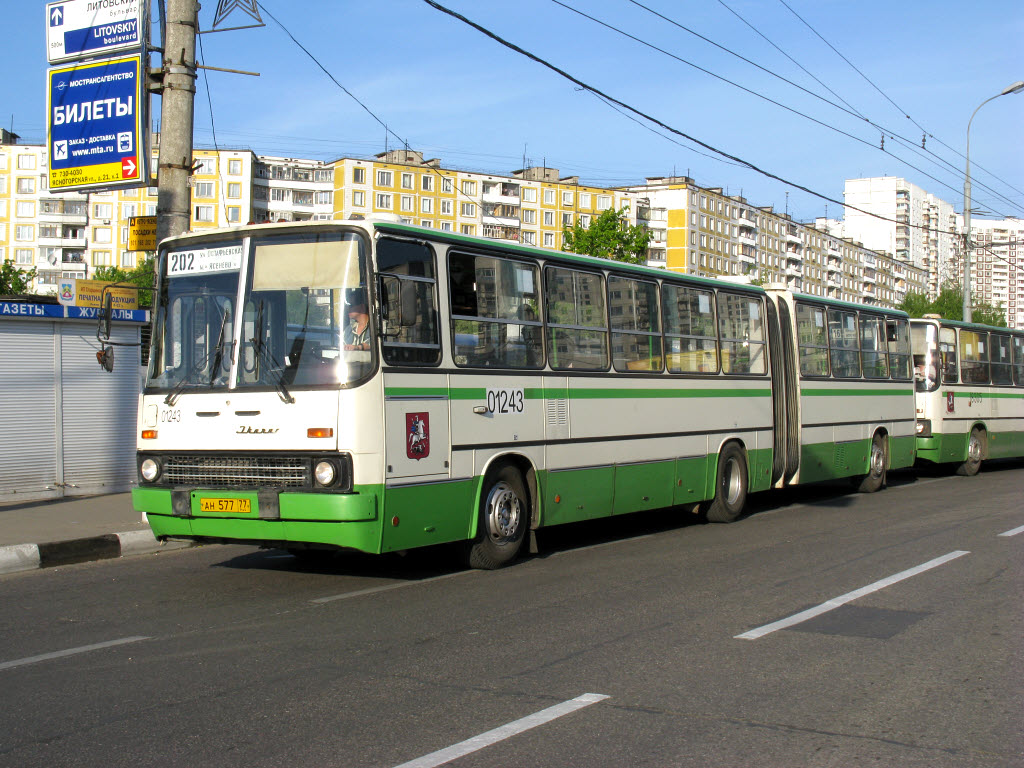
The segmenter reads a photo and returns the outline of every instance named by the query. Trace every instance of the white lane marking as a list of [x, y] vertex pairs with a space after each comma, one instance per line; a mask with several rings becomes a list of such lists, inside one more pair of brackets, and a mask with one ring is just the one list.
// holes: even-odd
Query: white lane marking
[[460, 571], [452, 573], [430, 578], [387, 585], [330, 596], [314, 599], [309, 602], [316, 604], [321, 604], [389, 591], [438, 581], [464, 575], [476, 572], [474, 571]]
[[12, 668], [88, 652], [150, 639], [148, 636], [134, 636], [53, 652], [11, 661], [0, 663], [0, 670]]
[[955, 551], [873, 583], [781, 620], [771, 623], [736, 636], [734, 639], [745, 639], [754, 640], [781, 629], [792, 626], [832, 610], [859, 598], [968, 554], [968, 551]]
[[1020, 527], [998, 534], [998, 536], [1003, 537], [1010, 537], [1024, 532], [1024, 526], [1020, 526]]
[[566, 701], [476, 736], [462, 742], [402, 764], [395, 768], [433, 768], [477, 751], [518, 734], [534, 728], [581, 709], [609, 698], [608, 695], [588, 693]]

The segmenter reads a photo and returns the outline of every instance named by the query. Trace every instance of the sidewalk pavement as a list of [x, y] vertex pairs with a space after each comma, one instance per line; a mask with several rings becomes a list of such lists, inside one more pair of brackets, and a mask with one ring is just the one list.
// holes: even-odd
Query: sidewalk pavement
[[157, 542], [140, 513], [133, 511], [130, 492], [97, 496], [77, 497], [31, 502], [0, 502], [0, 574], [24, 570], [175, 549], [190, 546], [189, 542]]

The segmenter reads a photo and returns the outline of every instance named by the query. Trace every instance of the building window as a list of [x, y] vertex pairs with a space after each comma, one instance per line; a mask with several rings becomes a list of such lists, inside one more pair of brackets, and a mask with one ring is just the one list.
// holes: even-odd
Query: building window
[[208, 199], [214, 197], [214, 182], [200, 182], [195, 185], [195, 197], [198, 198]]
[[440, 212], [442, 215], [446, 215], [450, 216], [453, 215], [453, 200], [440, 200]]
[[352, 203], [354, 207], [365, 207], [365, 192], [357, 190], [352, 192]]
[[194, 220], [197, 222], [214, 222], [214, 206], [208, 205], [198, 205], [194, 207]]
[[34, 178], [24, 177], [19, 177], [17, 180], [17, 194], [34, 194], [36, 189], [35, 180]]
[[421, 213], [428, 214], [433, 212], [433, 198], [421, 198]]
[[232, 182], [227, 184], [227, 197], [230, 199], [237, 199], [241, 198], [241, 184], [237, 182]]
[[392, 171], [378, 170], [376, 176], [377, 182], [376, 180], [377, 186], [384, 187], [391, 187], [393, 184], [393, 176]]
[[440, 224], [440, 229], [443, 231], [449, 232], [453, 231], [453, 227], [452, 222], [448, 221], [442, 221]]
[[476, 182], [472, 181], [464, 180], [461, 185], [461, 190], [463, 194], [468, 195], [476, 195]]
[[121, 263], [123, 268], [134, 268], [136, 265], [136, 256], [135, 252], [127, 251], [122, 253]]
[[94, 266], [111, 266], [111, 251], [93, 251], [92, 256], [92, 261]]
[[573, 206], [573, 191], [562, 191], [562, 206]]
[[562, 213], [562, 227], [571, 227], [573, 224], [573, 214], [568, 212]]
[[544, 247], [554, 247], [555, 243], [555, 238], [554, 233], [549, 232], [545, 232], [543, 235], [543, 243]]
[[16, 264], [23, 265], [32, 265], [33, 261], [33, 253], [32, 249], [16, 248], [18, 249], [14, 249]]
[[470, 217], [475, 216], [476, 208], [475, 204], [471, 203], [462, 203], [460, 206], [460, 215], [463, 216]]
[[327, 169], [318, 169], [314, 171], [314, 182], [325, 182], [332, 183], [334, 179], [334, 170], [329, 168]]
[[414, 197], [411, 195], [402, 195], [400, 202], [401, 207], [401, 211], [406, 212], [413, 211], [415, 210]]
[[612, 199], [610, 195], [598, 195], [598, 209], [603, 211], [611, 207], [612, 203]]
[[197, 159], [196, 166], [195, 175], [213, 175], [217, 173], [216, 162], [216, 158], [207, 157]]
[[93, 227], [93, 242], [99, 244], [110, 244], [112, 241], [112, 229], [109, 227]]
[[545, 205], [554, 205], [556, 201], [554, 189], [545, 189], [543, 201]]
[[242, 161], [239, 159], [228, 159], [228, 175], [241, 175], [242, 171]]
[[333, 192], [329, 191], [320, 191], [315, 193], [315, 204], [320, 205], [329, 205], [333, 204]]
[[236, 206], [231, 206], [226, 208], [227, 221], [230, 223], [239, 223], [241, 219], [240, 215], [241, 211], [240, 207]]
[[353, 183], [358, 183], [360, 184], [365, 183], [365, 169], [361, 167], [353, 168]]
[[378, 193], [376, 196], [376, 208], [380, 209], [391, 210], [392, 208], [392, 194]]
[[522, 200], [525, 202], [535, 203], [537, 200], [537, 190], [534, 188], [522, 188]]
[[537, 215], [537, 211], [530, 209], [524, 209], [522, 212], [523, 222], [527, 224], [536, 224]]
[[528, 231], [524, 231], [522, 234], [522, 243], [529, 245], [536, 245], [536, 232]]
[[549, 227], [554, 226], [554, 211], [543, 211], [543, 225]]
[[421, 187], [422, 191], [429, 192], [433, 191], [433, 182], [434, 180], [432, 175], [423, 175], [421, 178]]
[[591, 208], [591, 193], [585, 193], [581, 192], [579, 195], [579, 207], [584, 208]]
[[35, 217], [35, 201], [28, 201], [20, 200], [16, 202], [16, 215], [19, 217]]
[[29, 154], [19, 154], [17, 157], [17, 168], [20, 170], [34, 170], [36, 167], [36, 156]]
[[402, 189], [410, 190], [414, 188], [414, 178], [412, 173], [401, 173], [401, 185]]
[[277, 188], [275, 188], [270, 190], [271, 194], [271, 201], [278, 202], [287, 202], [290, 198], [290, 190]]
[[469, 224], [461, 224], [460, 227], [460, 231], [462, 234], [471, 236], [475, 235], [475, 225]]
[[443, 178], [442, 181], [442, 192], [450, 194], [454, 192], [454, 180], [450, 178]]
[[113, 205], [110, 203], [98, 203], [93, 205], [93, 214], [94, 218], [103, 219], [111, 219], [113, 216]]
[[30, 241], [34, 239], [34, 226], [30, 225], [16, 225], [15, 230], [15, 241]]

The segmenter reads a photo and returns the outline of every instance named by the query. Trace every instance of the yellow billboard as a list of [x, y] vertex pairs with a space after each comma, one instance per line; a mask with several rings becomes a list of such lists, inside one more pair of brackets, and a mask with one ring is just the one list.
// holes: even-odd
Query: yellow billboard
[[[110, 282], [72, 278], [66, 278], [58, 281], [58, 301], [65, 306], [72, 306], [98, 308], [102, 306], [101, 301], [104, 286], [110, 286]], [[123, 287], [109, 288], [107, 292], [112, 295], [112, 309], [138, 309], [138, 289]]]

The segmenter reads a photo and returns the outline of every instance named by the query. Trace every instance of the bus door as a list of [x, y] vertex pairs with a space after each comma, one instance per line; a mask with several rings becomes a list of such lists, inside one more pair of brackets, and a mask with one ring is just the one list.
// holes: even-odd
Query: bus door
[[377, 281], [381, 319], [384, 394], [386, 483], [409, 481], [436, 481], [450, 477], [449, 393], [447, 375], [433, 370], [440, 363], [441, 353], [438, 323], [435, 257], [432, 249], [421, 241], [386, 237], [379, 240], [376, 247]]
[[792, 481], [799, 468], [801, 448], [799, 400], [799, 388], [793, 328], [793, 311], [785, 293], [769, 293], [768, 314], [771, 362], [773, 409], [773, 486], [779, 486]]

